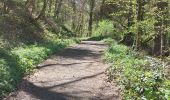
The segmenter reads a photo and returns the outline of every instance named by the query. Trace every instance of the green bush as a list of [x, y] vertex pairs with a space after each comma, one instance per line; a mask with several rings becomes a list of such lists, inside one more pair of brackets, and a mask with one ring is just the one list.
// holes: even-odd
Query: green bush
[[107, 20], [103, 20], [99, 22], [97, 28], [94, 29], [93, 37], [94, 36], [105, 35], [103, 36], [111, 34], [114, 32], [113, 28], [114, 30], [113, 26], [112, 21]]
[[32, 71], [34, 66], [35, 65], [42, 61], [44, 61], [42, 60], [48, 57], [49, 49], [48, 49], [44, 47], [39, 47], [35, 45], [34, 45], [32, 46], [31, 46], [23, 48], [24, 47], [17, 48], [12, 51], [12, 54], [16, 56], [17, 58], [17, 62], [18, 62], [20, 66], [19, 67], [21, 68], [19, 68], [22, 73], [28, 73]]
[[0, 52], [0, 91], [1, 89], [0, 94], [0, 98], [7, 93], [14, 90], [14, 87], [17, 83], [16, 79], [17, 80], [19, 80], [19, 76], [20, 76], [19, 72], [17, 72], [17, 67], [18, 65], [14, 56], [13, 56], [8, 52], [5, 50], [4, 51], [1, 47]]
[[0, 91], [1, 89], [0, 94], [3, 95], [5, 94], [5, 91], [9, 91], [11, 89], [11, 85], [9, 85], [10, 78], [9, 75], [10, 77], [10, 72], [8, 72], [9, 68], [7, 66], [7, 62], [6, 64], [5, 59], [0, 59]]
[[108, 45], [116, 45], [117, 44], [117, 40], [116, 42], [113, 38], [109, 37], [102, 40]]
[[123, 94], [123, 98], [126, 100], [169, 100], [170, 98], [170, 80], [165, 76], [167, 76], [165, 72], [164, 65], [162, 62], [157, 59], [151, 57], [145, 56], [142, 55], [133, 51], [129, 48], [123, 45], [114, 44], [106, 51], [105, 56], [107, 61], [113, 64], [112, 65], [107, 71], [110, 78], [111, 79], [116, 79], [116, 80], [122, 87]]
[[56, 39], [58, 40], [51, 41], [44, 43], [40, 44], [36, 44], [28, 46], [21, 47], [17, 47], [9, 51], [1, 49], [0, 50], [0, 99], [8, 93], [14, 90], [16, 86], [23, 76], [32, 72], [36, 65], [40, 63], [45, 59], [47, 59], [48, 56], [61, 50], [67, 46], [80, 41], [77, 39]]

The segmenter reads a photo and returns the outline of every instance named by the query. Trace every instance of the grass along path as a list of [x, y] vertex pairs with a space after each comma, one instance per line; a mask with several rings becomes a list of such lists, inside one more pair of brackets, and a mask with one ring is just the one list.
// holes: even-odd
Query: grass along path
[[32, 72], [36, 67], [38, 64], [42, 62], [50, 56], [62, 50], [66, 47], [70, 45], [72, 45], [79, 42], [79, 40], [77, 39], [54, 39], [56, 40], [51, 40], [46, 42], [29, 45], [25, 45], [9, 49], [5, 49], [5, 48], [0, 49], [0, 100], [2, 100], [2, 98], [10, 93], [15, 90], [18, 84], [24, 76], [25, 76], [32, 73]]

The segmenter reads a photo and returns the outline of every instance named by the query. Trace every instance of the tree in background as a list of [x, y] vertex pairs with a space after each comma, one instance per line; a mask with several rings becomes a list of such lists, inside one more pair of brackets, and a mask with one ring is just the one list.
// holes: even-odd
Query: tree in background
[[[166, 54], [170, 51], [168, 49], [169, 45], [168, 44], [170, 40], [169, 33], [169, 0], [128, 0], [69, 0], [25, 0], [27, 1], [21, 0], [2, 0], [0, 5], [0, 10], [4, 13], [16, 13], [21, 15], [25, 15], [25, 17], [29, 17], [32, 22], [43, 22], [49, 31], [56, 34], [60, 37], [65, 36], [63, 37], [78, 36], [78, 37], [85, 36], [92, 36], [97, 34], [97, 31], [101, 30], [101, 26], [100, 24], [105, 20], [109, 23], [112, 22], [112, 27], [109, 26], [110, 30], [115, 30], [110, 33], [114, 35], [120, 43], [123, 43], [129, 46], [133, 46], [136, 50], [146, 50], [151, 54], [157, 56], [161, 56]], [[27, 8], [24, 11], [23, 7]], [[106, 25], [101, 25], [104, 26], [108, 26]]]
[[89, 36], [93, 35], [92, 34], [92, 30], [93, 20], [94, 9], [95, 5], [95, 0], [89, 0], [89, 10], [90, 8], [89, 17], [89, 27], [88, 25]]
[[159, 1], [151, 0], [150, 1], [146, 0], [125, 0], [127, 1], [119, 0], [106, 0], [104, 4], [102, 4], [101, 9], [101, 11], [105, 14], [102, 14], [106, 19], [110, 19], [113, 23], [114, 29], [117, 34], [120, 34], [122, 37], [121, 43], [123, 43], [127, 45], [132, 46], [132, 44], [136, 51], [137, 50], [145, 50], [149, 52], [150, 54], [154, 55], [159, 56], [167, 54], [167, 41], [169, 40], [168, 33], [169, 35], [168, 29], [169, 23], [168, 25], [169, 15], [169, 5], [168, 0]]
[[155, 30], [155, 34], [158, 34], [155, 36], [154, 43], [154, 49], [153, 54], [157, 56], [161, 56], [161, 58], [164, 54], [165, 52], [166, 54], [167, 45], [167, 41], [168, 37], [167, 39], [168, 33], [167, 35], [168, 20], [168, 2], [164, 1], [159, 1], [155, 4], [156, 8], [156, 10], [155, 14], [156, 12], [155, 19], [156, 17]]

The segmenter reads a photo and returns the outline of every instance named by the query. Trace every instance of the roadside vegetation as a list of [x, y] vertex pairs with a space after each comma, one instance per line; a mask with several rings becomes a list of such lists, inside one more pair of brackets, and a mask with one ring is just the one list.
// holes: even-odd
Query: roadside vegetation
[[21, 47], [17, 47], [10, 50], [1, 50], [0, 53], [0, 78], [0, 93], [1, 97], [4, 96], [12, 91], [14, 91], [18, 83], [19, 83], [23, 76], [30, 74], [35, 69], [37, 65], [46, 59], [51, 55], [58, 52], [68, 46], [73, 44], [78, 43], [79, 40], [73, 39], [56, 39], [56, 40], [49, 42], [41, 44], [35, 44], [27, 46], [27, 45]]
[[170, 98], [170, 77], [169, 72], [170, 74], [168, 63], [159, 59], [149, 56], [145, 54], [134, 51], [133, 49], [122, 44], [119, 44], [111, 39], [107, 39], [105, 40], [109, 45], [109, 47], [105, 54], [105, 58], [108, 63], [111, 63], [111, 66], [107, 69], [107, 73], [109, 77], [109, 79], [114, 81], [115, 82], [119, 85], [120, 85], [122, 94], [122, 98], [126, 100], [136, 99], [137, 100], [169, 100]]

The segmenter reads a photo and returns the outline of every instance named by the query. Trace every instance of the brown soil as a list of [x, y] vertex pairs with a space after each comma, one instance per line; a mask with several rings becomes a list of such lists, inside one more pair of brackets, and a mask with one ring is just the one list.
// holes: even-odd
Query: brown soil
[[119, 92], [118, 87], [115, 86], [111, 83], [107, 82], [107, 77], [104, 73], [107, 67], [107, 65], [102, 62], [102, 58], [101, 57], [103, 53], [107, 47], [103, 42], [99, 41], [84, 41], [79, 44], [75, 46], [67, 48], [62, 52], [58, 54], [54, 55], [38, 66], [38, 70], [32, 75], [22, 81], [20, 88], [15, 94], [6, 99], [8, 100], [119, 100]]

